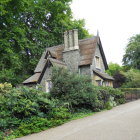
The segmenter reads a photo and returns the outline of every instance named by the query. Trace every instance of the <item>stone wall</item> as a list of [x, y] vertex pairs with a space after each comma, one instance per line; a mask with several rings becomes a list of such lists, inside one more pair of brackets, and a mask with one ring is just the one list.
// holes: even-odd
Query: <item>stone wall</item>
[[51, 79], [52, 69], [51, 67], [47, 67], [42, 79], [40, 83], [41, 86], [43, 91], [46, 91], [46, 81]]
[[[92, 61], [92, 65], [90, 67], [91, 72], [90, 70], [91, 74], [91, 78], [93, 83], [95, 83], [93, 76], [94, 77], [95, 76], [93, 72], [93, 69], [99, 70], [101, 72], [105, 72], [105, 67], [103, 62], [103, 58], [102, 58], [100, 50], [98, 45], [97, 45], [95, 53]], [[97, 69], [96, 66], [96, 62], [95, 58], [97, 55], [100, 59], [101, 66], [100, 69]]]
[[[97, 44], [97, 46], [93, 60], [92, 67], [92, 69], [96, 69], [100, 71], [101, 72], [105, 72], [105, 67], [103, 61], [103, 59], [100, 52], [99, 46]], [[96, 66], [96, 59], [95, 58], [97, 55], [100, 59], [101, 66], [100, 69], [97, 69]]]
[[73, 72], [78, 72], [78, 68], [80, 59], [80, 55], [79, 50], [75, 49], [77, 50], [64, 51], [63, 54], [63, 60], [66, 64], [69, 70]]
[[85, 75], [91, 76], [90, 73], [90, 65], [86, 65], [84, 66], [80, 66], [79, 69], [80, 74]]

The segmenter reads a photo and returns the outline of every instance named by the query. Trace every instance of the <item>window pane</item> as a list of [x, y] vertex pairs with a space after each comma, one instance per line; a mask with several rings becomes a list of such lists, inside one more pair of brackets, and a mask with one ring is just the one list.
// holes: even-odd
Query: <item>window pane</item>
[[99, 68], [100, 68], [100, 59], [97, 55], [96, 57], [96, 67]]

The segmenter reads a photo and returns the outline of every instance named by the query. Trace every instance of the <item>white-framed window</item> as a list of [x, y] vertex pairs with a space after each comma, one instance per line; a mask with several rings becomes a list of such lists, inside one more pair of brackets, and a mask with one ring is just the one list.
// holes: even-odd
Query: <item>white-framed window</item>
[[46, 92], [50, 92], [51, 88], [52, 88], [52, 84], [51, 80], [47, 80], [46, 82], [45, 80], [45, 84]]
[[101, 66], [100, 61], [100, 57], [99, 56], [95, 56], [95, 62], [96, 68], [99, 68], [100, 70]]

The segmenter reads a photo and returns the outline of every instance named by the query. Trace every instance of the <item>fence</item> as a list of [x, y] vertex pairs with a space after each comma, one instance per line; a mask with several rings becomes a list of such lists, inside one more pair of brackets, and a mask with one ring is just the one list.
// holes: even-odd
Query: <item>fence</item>
[[135, 100], [140, 99], [140, 88], [124, 88], [120, 89], [125, 93], [125, 97], [127, 103], [128, 102]]

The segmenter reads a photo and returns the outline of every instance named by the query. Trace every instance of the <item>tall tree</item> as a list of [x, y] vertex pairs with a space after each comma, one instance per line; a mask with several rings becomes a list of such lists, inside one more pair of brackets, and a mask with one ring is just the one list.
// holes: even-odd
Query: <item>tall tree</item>
[[140, 70], [136, 69], [131, 69], [126, 72], [123, 72], [123, 74], [126, 78], [126, 80], [124, 84], [123, 83], [123, 87], [128, 88], [139, 88], [140, 86]]
[[106, 71], [109, 75], [113, 76], [114, 80], [113, 85], [114, 88], [117, 88], [122, 86], [126, 79], [124, 75], [123, 76], [122, 71], [126, 70], [125, 69], [124, 67], [119, 65], [120, 64], [114, 63], [109, 63], [108, 67], [110, 68]]
[[12, 84], [20, 83], [24, 79], [29, 75], [33, 73], [34, 68], [44, 49], [44, 48], [59, 44], [63, 42], [63, 31], [75, 28], [79, 29], [79, 33], [80, 39], [90, 36], [88, 32], [84, 27], [84, 20], [73, 20], [72, 13], [70, 8], [70, 4], [72, 0], [1, 0], [0, 3], [0, 15], [1, 13], [0, 22], [0, 62], [0, 82], [12, 82]]
[[140, 34], [138, 34], [134, 36], [130, 38], [130, 39], [125, 51], [125, 55], [123, 57], [123, 64], [126, 66], [138, 69], [140, 69]]
[[108, 68], [108, 70], [106, 71], [109, 75], [114, 76], [114, 74], [118, 73], [118, 72], [122, 71], [123, 67], [122, 68], [119, 64], [115, 63], [111, 63], [113, 62], [109, 63]]

